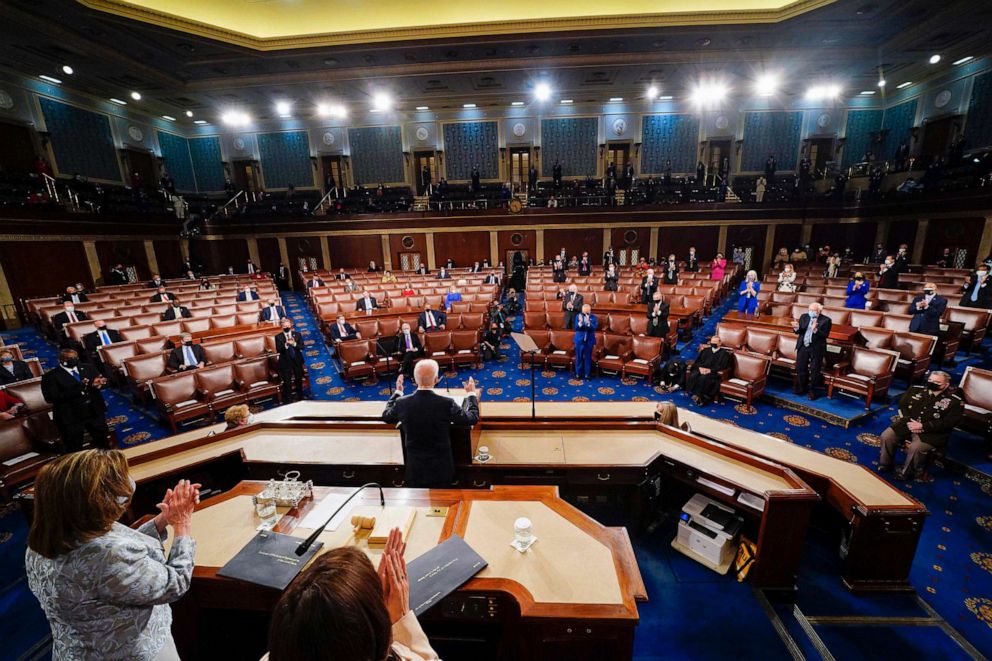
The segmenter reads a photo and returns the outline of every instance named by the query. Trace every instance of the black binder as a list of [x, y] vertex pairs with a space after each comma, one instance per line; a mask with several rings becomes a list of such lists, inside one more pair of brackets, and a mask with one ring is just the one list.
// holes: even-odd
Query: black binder
[[218, 571], [218, 575], [280, 590], [284, 590], [296, 576], [309, 562], [323, 545], [320, 541], [315, 542], [301, 557], [296, 554], [296, 550], [301, 542], [300, 538], [269, 531], [260, 531], [226, 564]]
[[419, 616], [466, 582], [488, 565], [460, 536], [452, 535], [449, 539], [408, 563], [407, 568], [409, 586], [410, 608]]

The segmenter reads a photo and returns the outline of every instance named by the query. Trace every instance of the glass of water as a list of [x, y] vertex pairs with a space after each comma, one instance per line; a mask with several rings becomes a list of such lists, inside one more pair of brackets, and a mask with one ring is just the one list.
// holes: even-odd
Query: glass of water
[[255, 510], [257, 515], [261, 521], [261, 525], [267, 529], [271, 529], [278, 520], [276, 505], [276, 499], [273, 493], [267, 489], [255, 496]]

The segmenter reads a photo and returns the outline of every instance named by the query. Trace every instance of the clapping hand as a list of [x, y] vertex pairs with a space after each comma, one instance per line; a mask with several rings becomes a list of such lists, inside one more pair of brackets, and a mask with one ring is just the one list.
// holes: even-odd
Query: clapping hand
[[200, 501], [199, 493], [202, 485], [198, 483], [192, 483], [188, 480], [180, 480], [174, 489], [168, 489], [162, 501], [155, 506], [161, 511], [154, 519], [156, 527], [160, 532], [164, 531], [167, 525], [172, 525], [177, 536], [184, 536], [189, 535], [190, 531], [192, 512]]
[[384, 598], [391, 623], [395, 624], [410, 610], [409, 603], [409, 584], [404, 556], [406, 544], [402, 540], [402, 536], [398, 528], [393, 528], [390, 532], [378, 568], [378, 572], [382, 585]]
[[474, 380], [471, 376], [468, 381], [463, 386], [468, 396], [469, 395], [475, 395], [478, 399], [478, 391]]
[[791, 323], [792, 327], [794, 330], [798, 330], [800, 328], [800, 324], [798, 320], [794, 319], [792, 319]]
[[921, 422], [917, 420], [911, 420], [907, 423], [907, 427], [911, 433], [918, 433], [923, 430], [923, 426]]
[[395, 386], [395, 390], [402, 395], [403, 391], [404, 379], [404, 374], [399, 374], [397, 378]]

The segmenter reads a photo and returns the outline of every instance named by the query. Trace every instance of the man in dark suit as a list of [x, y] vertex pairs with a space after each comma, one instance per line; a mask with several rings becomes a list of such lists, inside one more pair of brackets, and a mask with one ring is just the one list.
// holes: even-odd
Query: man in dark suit
[[978, 266], [975, 275], [971, 277], [970, 281], [962, 287], [962, 297], [958, 305], [965, 307], [971, 307], [985, 309], [992, 309], [992, 281], [989, 276], [989, 267], [983, 263]]
[[276, 298], [272, 298], [269, 302], [261, 311], [259, 317], [260, 321], [264, 322], [273, 323], [277, 322], [286, 316], [284, 308], [280, 305], [280, 301]]
[[5, 385], [33, 378], [34, 376], [26, 362], [21, 360], [16, 360], [12, 351], [8, 349], [0, 349], [0, 385]]
[[471, 269], [471, 273], [477, 273], [481, 272], [482, 268], [479, 262], [477, 261], [476, 261]]
[[153, 303], [158, 303], [176, 301], [176, 296], [172, 293], [167, 291], [164, 286], [158, 287], [156, 293], [149, 299]]
[[351, 276], [345, 272], [344, 268], [340, 268], [338, 274], [336, 274], [335, 279], [342, 280], [346, 280], [351, 279]]
[[65, 293], [60, 296], [60, 302], [70, 302], [76, 304], [88, 302], [89, 299], [85, 293], [78, 291], [76, 287], [72, 286], [68, 286]]
[[451, 275], [448, 272], [447, 267], [441, 267], [438, 272], [436, 279], [451, 279]]
[[552, 262], [552, 280], [556, 283], [563, 283], [567, 280], [566, 268], [567, 270], [566, 262], [558, 256], [556, 256]]
[[498, 276], [494, 273], [489, 273], [484, 279], [483, 284], [499, 284], [499, 280]]
[[243, 289], [238, 295], [237, 300], [239, 302], [255, 301], [260, 299], [259, 295], [257, 291], [254, 287], [246, 285]]
[[181, 273], [185, 273], [196, 270], [193, 265], [190, 259], [184, 259], [181, 263], [179, 271]]
[[89, 318], [84, 312], [75, 310], [74, 305], [70, 302], [63, 303], [63, 311], [56, 314], [51, 317], [51, 321], [60, 338], [65, 338], [67, 335], [64, 326], [70, 323], [89, 320]]
[[895, 256], [895, 267], [898, 273], [908, 273], [909, 265], [909, 261], [908, 244], [901, 244]]
[[401, 373], [409, 377], [413, 376], [413, 366], [415, 361], [423, 355], [423, 348], [418, 335], [412, 331], [409, 323], [403, 323], [399, 333], [397, 334], [396, 347], [396, 351], [401, 354]]
[[152, 279], [146, 283], [146, 287], [156, 289], [164, 286], [164, 282], [161, 278], [159, 274], [155, 273], [157, 274], [153, 274]]
[[712, 402], [719, 391], [721, 380], [720, 372], [730, 367], [732, 359], [732, 353], [721, 348], [722, 343], [718, 335], [713, 335], [710, 339], [709, 347], [701, 348], [686, 378], [686, 392], [691, 395], [693, 402], [698, 405], [707, 405]]
[[647, 304], [648, 330], [647, 335], [651, 337], [665, 338], [668, 334], [669, 330], [669, 321], [670, 307], [669, 303], [664, 300], [661, 292], [655, 291], [652, 297], [652, 301]]
[[[283, 404], [303, 399], [304, 387], [303, 379], [304, 351], [304, 341], [302, 335], [297, 331], [293, 329], [293, 322], [285, 317], [281, 322], [282, 332], [274, 338], [278, 355], [278, 367], [282, 384]], [[291, 397], [295, 392], [295, 398]]]
[[325, 285], [324, 281], [315, 274], [306, 280], [306, 286], [308, 290], [315, 287], [324, 287]]
[[663, 278], [664, 284], [675, 285], [679, 285], [679, 269], [677, 261], [674, 254], [670, 254], [667, 262], [663, 262], [664, 273]]
[[370, 311], [379, 307], [379, 306], [375, 298], [369, 293], [367, 289], [363, 289], [363, 297], [356, 302], [356, 310], [361, 311]]
[[580, 276], [587, 276], [591, 275], [592, 271], [592, 266], [589, 257], [588, 252], [584, 252], [579, 262], [577, 269]]
[[108, 285], [121, 285], [128, 284], [129, 278], [122, 264], [116, 264], [110, 271], [106, 279]]
[[614, 250], [612, 246], [609, 246], [603, 256], [603, 267], [608, 268], [612, 264], [616, 264], [616, 259]]
[[246, 266], [246, 273], [249, 275], [255, 275], [258, 271], [257, 267], [252, 260], [248, 259]]
[[432, 306], [429, 302], [425, 307], [424, 311], [419, 314], [418, 319], [419, 328], [424, 331], [428, 331], [445, 330], [447, 318], [445, 312], [439, 311], [434, 311]]
[[53, 419], [66, 450], [72, 452], [83, 450], [84, 432], [89, 432], [94, 445], [98, 447], [107, 447], [109, 432], [105, 418], [106, 406], [100, 390], [107, 382], [106, 378], [100, 375], [93, 366], [80, 363], [77, 351], [64, 348], [59, 355], [59, 365], [42, 376], [41, 386], [44, 399], [53, 406]]
[[449, 257], [446, 261], [445, 264], [445, 268], [447, 269], [451, 269], [456, 267], [456, 263], [453, 259]]
[[83, 345], [89, 355], [96, 355], [98, 347], [104, 346], [123, 341], [121, 334], [117, 330], [106, 327], [106, 322], [101, 319], [96, 319], [94, 323], [95, 330], [83, 336]]
[[827, 340], [832, 326], [832, 319], [822, 314], [822, 305], [818, 303], [811, 303], [808, 308], [808, 312], [803, 314], [799, 320], [793, 320], [792, 325], [798, 336], [796, 345], [797, 357], [796, 363], [797, 377], [795, 389], [796, 394], [806, 393], [808, 399], [813, 400], [817, 398], [815, 389], [820, 380], [823, 361], [826, 351]]
[[899, 272], [895, 265], [895, 258], [891, 255], [887, 255], [883, 263], [879, 266], [879, 274], [876, 283], [876, 288], [887, 289], [899, 289], [898, 276]]
[[404, 447], [405, 487], [434, 488], [450, 487], [455, 477], [455, 471], [450, 438], [450, 428], [452, 424], [471, 426], [479, 420], [478, 394], [472, 378], [464, 385], [466, 396], [460, 407], [451, 399], [432, 390], [438, 381], [439, 366], [434, 360], [424, 360], [417, 365], [415, 376], [417, 390], [409, 396], [403, 396], [404, 376], [400, 375], [397, 379], [395, 391], [388, 402], [382, 416], [384, 422], [392, 424], [399, 423]]
[[171, 305], [163, 312], [162, 317], [163, 321], [171, 321], [181, 319], [191, 318], [192, 315], [187, 307], [181, 305], [179, 299], [174, 299]]
[[582, 308], [584, 302], [584, 298], [577, 290], [577, 285], [571, 284], [562, 298], [562, 310], [565, 314], [566, 329], [572, 329], [574, 318]]
[[654, 270], [649, 268], [643, 277], [640, 285], [641, 297], [641, 302], [645, 304], [649, 303], [653, 298], [653, 296], [658, 286], [658, 281], [655, 277]]
[[206, 363], [205, 353], [202, 347], [193, 343], [191, 333], [182, 333], [180, 336], [180, 346], [171, 350], [167, 363], [167, 367], [172, 371], [182, 371], [193, 370], [204, 367]]
[[361, 336], [351, 324], [347, 323], [344, 315], [339, 314], [334, 324], [330, 326], [330, 333], [333, 341], [336, 345], [343, 341], [357, 339], [361, 339]]
[[923, 294], [915, 296], [909, 307], [909, 313], [912, 317], [908, 331], [938, 336], [940, 332], [940, 319], [946, 309], [948, 303], [946, 298], [936, 293], [936, 284], [928, 282], [924, 286]]
[[290, 270], [282, 263], [280, 263], [277, 270], [276, 275], [277, 287], [281, 290], [288, 290], [290, 287]]
[[429, 272], [425, 264], [421, 262], [418, 266], [414, 273], [416, 273], [420, 275], [427, 275]]

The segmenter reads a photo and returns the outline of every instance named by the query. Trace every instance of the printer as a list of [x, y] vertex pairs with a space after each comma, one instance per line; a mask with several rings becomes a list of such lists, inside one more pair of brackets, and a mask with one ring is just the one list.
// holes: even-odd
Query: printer
[[736, 554], [737, 547], [736, 538], [743, 524], [743, 518], [732, 509], [701, 494], [695, 494], [685, 505], [679, 520], [677, 536], [671, 544], [674, 548], [721, 574], [726, 574]]

